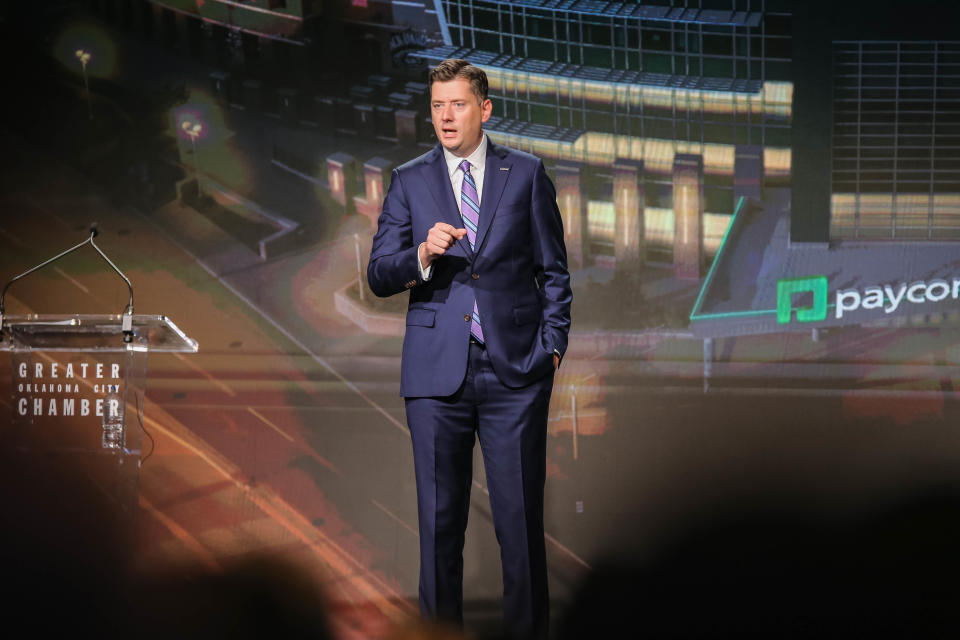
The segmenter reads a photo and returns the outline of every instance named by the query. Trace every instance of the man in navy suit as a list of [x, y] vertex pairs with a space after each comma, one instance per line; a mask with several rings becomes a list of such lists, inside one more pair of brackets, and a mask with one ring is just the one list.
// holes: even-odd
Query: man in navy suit
[[373, 242], [367, 278], [373, 293], [383, 297], [410, 290], [401, 368], [401, 384], [414, 451], [420, 535], [420, 606], [424, 615], [462, 624], [463, 545], [470, 500], [474, 438], [480, 439], [497, 539], [500, 543], [504, 588], [504, 622], [508, 631], [522, 637], [547, 637], [548, 601], [543, 519], [547, 417], [554, 372], [568, 344], [571, 295], [561, 219], [553, 186], [539, 158], [494, 144], [481, 129], [492, 113], [485, 72], [463, 60], [445, 60], [430, 72], [431, 114], [439, 144], [432, 150], [394, 170]]

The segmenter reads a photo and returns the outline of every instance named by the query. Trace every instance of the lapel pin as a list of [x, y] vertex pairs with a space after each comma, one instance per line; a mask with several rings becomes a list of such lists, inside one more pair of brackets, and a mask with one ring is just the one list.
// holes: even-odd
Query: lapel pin
[[499, 170], [502, 171], [508, 171], [511, 169], [508, 167], [500, 167]]

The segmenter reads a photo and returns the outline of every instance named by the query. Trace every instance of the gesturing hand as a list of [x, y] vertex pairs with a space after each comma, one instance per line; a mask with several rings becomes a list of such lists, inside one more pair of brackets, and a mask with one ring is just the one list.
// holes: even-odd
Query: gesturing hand
[[442, 222], [437, 222], [430, 229], [424, 242], [420, 245], [418, 253], [422, 268], [429, 267], [436, 258], [443, 255], [456, 244], [457, 240], [463, 239], [467, 233], [465, 228], [458, 229], [449, 224]]

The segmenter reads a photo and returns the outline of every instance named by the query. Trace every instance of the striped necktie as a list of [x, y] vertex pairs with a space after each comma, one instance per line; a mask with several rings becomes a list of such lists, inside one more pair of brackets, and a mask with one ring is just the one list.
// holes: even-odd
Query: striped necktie
[[[463, 173], [463, 179], [461, 195], [461, 215], [467, 232], [467, 236], [471, 249], [474, 251], [479, 219], [479, 199], [475, 181], [470, 173], [470, 164], [468, 160], [463, 160], [459, 166]], [[477, 306], [475, 299], [470, 330], [473, 337], [480, 342], [484, 343], [484, 338]]]

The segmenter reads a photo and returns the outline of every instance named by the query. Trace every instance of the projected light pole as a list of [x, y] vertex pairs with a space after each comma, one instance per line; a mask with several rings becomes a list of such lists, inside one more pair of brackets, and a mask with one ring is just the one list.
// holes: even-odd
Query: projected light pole
[[85, 88], [85, 95], [88, 111], [88, 116], [91, 121], [93, 119], [88, 78], [86, 68], [92, 56], [90, 52], [83, 49], [77, 49], [75, 52], [75, 57], [80, 61]]
[[364, 283], [363, 276], [363, 271], [360, 246], [359, 234], [354, 233], [354, 244], [356, 257], [357, 273], [357, 282], [359, 298], [361, 302], [365, 301]]
[[195, 177], [197, 184], [197, 193], [198, 199], [202, 194], [199, 173], [199, 160], [197, 152], [196, 142], [203, 130], [203, 124], [198, 121], [184, 120], [181, 124], [181, 128], [191, 141], [194, 166]]
[[594, 373], [570, 385], [571, 415], [572, 454], [575, 461], [579, 459], [579, 430], [578, 417], [577, 388], [578, 383], [582, 388], [589, 379], [596, 378], [596, 374]]

